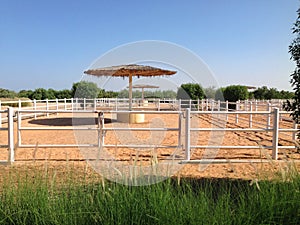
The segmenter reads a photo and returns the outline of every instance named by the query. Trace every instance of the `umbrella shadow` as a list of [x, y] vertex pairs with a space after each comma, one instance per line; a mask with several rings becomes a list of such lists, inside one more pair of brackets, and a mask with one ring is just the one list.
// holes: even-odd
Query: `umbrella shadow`
[[[65, 117], [67, 118], [53, 118], [39, 119], [31, 120], [27, 123], [38, 125], [51, 126], [76, 126], [93, 125], [97, 125], [98, 123], [98, 118], [90, 117], [91, 118], [83, 117], [78, 117], [74, 118], [70, 117]], [[108, 118], [104, 118], [104, 123], [107, 124], [112, 123], [115, 121], [112, 119]]]

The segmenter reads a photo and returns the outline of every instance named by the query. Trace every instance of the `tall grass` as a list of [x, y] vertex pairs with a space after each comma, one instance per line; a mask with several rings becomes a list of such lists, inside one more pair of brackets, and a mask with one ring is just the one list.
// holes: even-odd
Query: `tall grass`
[[4, 180], [0, 195], [0, 224], [300, 224], [300, 178], [299, 174], [294, 175], [288, 182], [274, 181], [253, 181], [221, 179], [186, 179], [171, 178], [159, 183], [148, 186], [127, 186], [102, 180], [102, 182], [76, 182], [76, 173], [67, 174], [65, 181], [59, 180], [56, 173], [37, 173], [22, 175], [16, 179], [9, 176]]

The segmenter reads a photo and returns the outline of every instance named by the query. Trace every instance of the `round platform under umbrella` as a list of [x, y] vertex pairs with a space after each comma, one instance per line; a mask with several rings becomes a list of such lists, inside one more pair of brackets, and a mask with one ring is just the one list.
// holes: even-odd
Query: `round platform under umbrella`
[[132, 64], [128, 65], [123, 65], [107, 67], [92, 69], [90, 69], [86, 71], [84, 71], [85, 74], [97, 76], [102, 76], [123, 77], [129, 77], [129, 109], [131, 112], [132, 108], [132, 77], [135, 76], [139, 77], [143, 76], [144, 77], [161, 76], [168, 75], [172, 75], [176, 73], [176, 71], [172, 71], [158, 68], [150, 66], [140, 65], [135, 64]]

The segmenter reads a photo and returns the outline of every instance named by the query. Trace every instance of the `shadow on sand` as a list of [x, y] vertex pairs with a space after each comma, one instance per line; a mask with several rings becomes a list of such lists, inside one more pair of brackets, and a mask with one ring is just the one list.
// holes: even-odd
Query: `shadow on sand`
[[[67, 118], [50, 118], [42, 119], [30, 120], [29, 123], [32, 124], [38, 125], [53, 126], [76, 126], [93, 125], [97, 125], [98, 123], [98, 118], [90, 117], [91, 118], [83, 117], [79, 117], [75, 118], [69, 117], [71, 118], [65, 117]], [[105, 124], [113, 123], [114, 121], [114, 120], [107, 118], [105, 118], [104, 121]]]

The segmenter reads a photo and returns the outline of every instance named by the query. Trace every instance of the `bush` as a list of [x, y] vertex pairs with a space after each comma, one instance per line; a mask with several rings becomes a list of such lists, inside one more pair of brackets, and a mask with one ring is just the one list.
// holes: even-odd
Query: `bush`
[[203, 88], [198, 84], [192, 83], [188, 83], [186, 84], [182, 84], [179, 88], [177, 92], [177, 99], [193, 99], [191, 100], [203, 99], [205, 96]]
[[230, 85], [225, 88], [223, 92], [224, 99], [230, 102], [235, 102], [239, 100], [244, 100], [248, 99], [249, 95], [249, 94], [248, 90], [246, 86], [236, 85]]
[[76, 98], [89, 98], [87, 99], [97, 98], [100, 91], [100, 90], [95, 83], [92, 82], [82, 81], [73, 84], [71, 92], [72, 92], [72, 96]]

